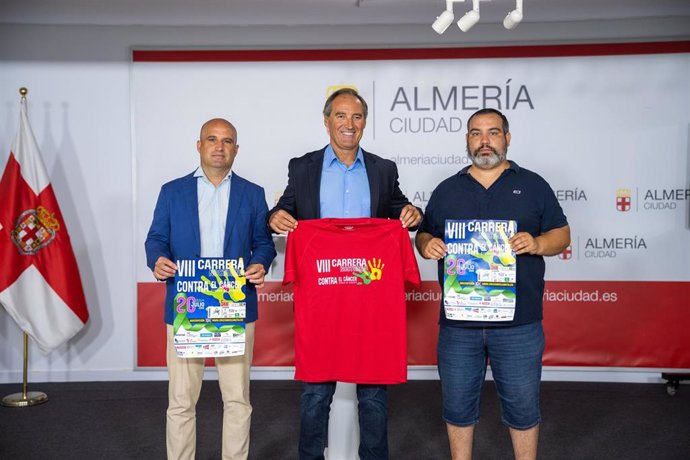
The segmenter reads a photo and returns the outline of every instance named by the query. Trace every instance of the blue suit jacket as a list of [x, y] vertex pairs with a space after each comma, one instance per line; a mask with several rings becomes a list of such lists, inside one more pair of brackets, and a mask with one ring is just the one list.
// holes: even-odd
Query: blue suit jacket
[[[200, 257], [200, 240], [197, 186], [197, 179], [191, 174], [164, 184], [161, 189], [155, 209], [152, 223], [145, 242], [147, 264], [153, 271], [155, 263], [161, 255], [175, 262], [179, 259], [192, 259]], [[244, 258], [245, 266], [256, 263], [261, 263], [267, 271], [276, 254], [272, 238], [265, 224], [268, 211], [263, 188], [244, 179], [233, 172], [231, 178], [230, 199], [226, 224], [223, 257], [228, 258]], [[258, 317], [256, 288], [248, 282], [246, 288], [246, 322], [254, 322]], [[165, 323], [173, 324], [174, 277], [166, 280]]]
[[[320, 218], [320, 187], [325, 147], [321, 149], [290, 160], [288, 168], [288, 184], [282, 196], [277, 204], [271, 211], [268, 217], [278, 210], [285, 210], [297, 220]], [[371, 217], [398, 219], [405, 205], [410, 203], [399, 187], [397, 165], [392, 161], [362, 150], [369, 184], [371, 203]]]

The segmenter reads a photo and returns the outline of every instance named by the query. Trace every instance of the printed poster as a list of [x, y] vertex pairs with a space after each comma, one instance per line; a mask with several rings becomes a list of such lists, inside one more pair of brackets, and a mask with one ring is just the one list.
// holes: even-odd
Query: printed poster
[[246, 282], [243, 259], [198, 258], [194, 259], [177, 260], [178, 269], [175, 278], [176, 294], [174, 298], [175, 317], [173, 326], [174, 336], [174, 345], [178, 356], [186, 358], [232, 356], [243, 355], [245, 350]]
[[443, 289], [445, 314], [448, 319], [467, 321], [511, 321], [514, 316], [516, 300], [516, 282], [517, 260], [508, 240], [516, 233], [517, 222], [512, 220], [446, 220], [444, 241], [447, 247], [447, 254], [444, 260], [444, 284]]

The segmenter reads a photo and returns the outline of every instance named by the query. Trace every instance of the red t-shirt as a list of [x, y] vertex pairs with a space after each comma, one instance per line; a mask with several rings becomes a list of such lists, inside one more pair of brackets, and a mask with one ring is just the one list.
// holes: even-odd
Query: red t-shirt
[[294, 282], [295, 327], [295, 351], [296, 379], [308, 382], [338, 381], [355, 383], [384, 384], [401, 383], [407, 381], [407, 355], [405, 281], [419, 286], [420, 276], [408, 233], [399, 220], [372, 218], [338, 219], [300, 220], [297, 229], [289, 234], [287, 241], [285, 269], [283, 284]]

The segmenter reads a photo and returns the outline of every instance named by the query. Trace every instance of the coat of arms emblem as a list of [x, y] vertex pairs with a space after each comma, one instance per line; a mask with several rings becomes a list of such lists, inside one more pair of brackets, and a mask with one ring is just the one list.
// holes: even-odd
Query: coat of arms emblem
[[618, 211], [623, 212], [628, 212], [631, 208], [631, 193], [630, 189], [618, 189], [616, 195], [616, 207]]
[[35, 255], [39, 250], [52, 242], [55, 237], [56, 232], [60, 230], [60, 225], [57, 219], [44, 206], [39, 206], [35, 209], [30, 209], [23, 212], [17, 220], [14, 228], [11, 233], [11, 237], [12, 241], [22, 255]]
[[569, 260], [571, 259], [573, 254], [572, 249], [572, 245], [568, 245], [559, 255], [558, 253], [558, 258], [562, 260]]

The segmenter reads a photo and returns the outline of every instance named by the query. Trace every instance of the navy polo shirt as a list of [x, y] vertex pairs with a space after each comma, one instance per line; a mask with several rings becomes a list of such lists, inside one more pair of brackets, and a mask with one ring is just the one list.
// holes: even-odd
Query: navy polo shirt
[[[514, 161], [509, 161], [510, 165], [487, 190], [468, 173], [469, 166], [439, 184], [430, 197], [419, 231], [428, 233], [443, 240], [446, 220], [477, 219], [516, 220], [518, 232], [527, 232], [535, 237], [550, 230], [566, 226], [568, 222], [553, 191], [547, 182], [540, 175], [519, 166]], [[542, 256], [523, 254], [517, 256], [516, 288], [517, 292], [516, 309], [513, 321], [503, 322], [487, 322], [448, 320], [445, 316], [442, 300], [441, 305], [440, 324], [452, 326], [468, 327], [515, 326], [538, 321], [543, 318], [542, 297], [543, 297], [545, 264]], [[437, 263], [439, 284], [443, 287], [443, 259]]]

